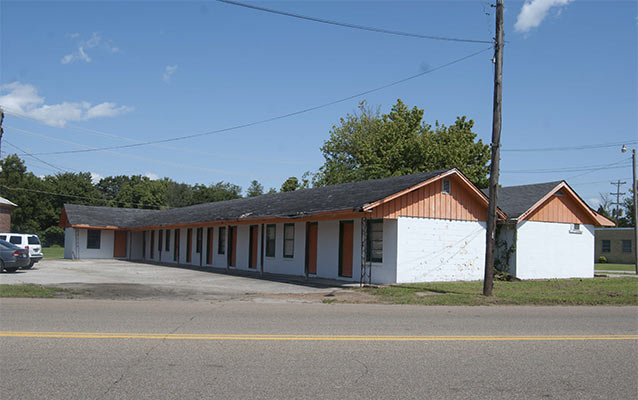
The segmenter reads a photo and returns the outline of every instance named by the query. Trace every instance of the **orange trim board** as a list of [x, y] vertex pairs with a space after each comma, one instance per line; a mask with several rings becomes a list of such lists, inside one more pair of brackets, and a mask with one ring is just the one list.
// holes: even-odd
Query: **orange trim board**
[[568, 193], [568, 195], [572, 197], [586, 214], [590, 217], [594, 225], [607, 226], [616, 226], [613, 222], [592, 210], [565, 181], [563, 181], [550, 191], [531, 207], [524, 213], [515, 220], [520, 221], [527, 219], [538, 209], [543, 205], [557, 192], [562, 189]]
[[[385, 198], [364, 206], [363, 211], [369, 211], [376, 207], [380, 206], [404, 195], [419, 189], [420, 188], [431, 184], [443, 178], [454, 175], [461, 179], [468, 189], [475, 194], [480, 201], [487, 207], [489, 203], [489, 198], [484, 193], [477, 189], [475, 185], [470, 182], [460, 171], [454, 168], [434, 177], [424, 181], [404, 190], [393, 194]], [[507, 219], [507, 216], [499, 209], [497, 209], [497, 215], [503, 219]]]

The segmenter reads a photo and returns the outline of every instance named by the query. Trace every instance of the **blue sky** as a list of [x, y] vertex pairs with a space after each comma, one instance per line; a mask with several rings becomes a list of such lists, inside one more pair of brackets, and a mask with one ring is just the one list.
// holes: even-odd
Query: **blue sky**
[[[123, 145], [211, 131], [270, 118], [337, 100], [411, 76], [489, 47], [485, 44], [425, 40], [345, 28], [281, 16], [216, 2], [7, 2], [1, 2], [0, 103], [6, 110], [2, 155], [27, 151], [50, 165], [23, 154], [29, 169], [38, 175], [53, 174], [57, 168], [91, 172], [97, 176], [144, 174], [183, 182], [208, 184], [222, 180], [247, 187], [252, 178], [277, 189], [288, 176], [300, 176], [306, 171], [316, 171], [324, 162], [319, 149], [332, 127], [363, 99], [387, 112], [397, 99], [425, 110], [425, 121], [452, 124], [458, 114], [473, 119], [480, 139], [490, 142], [493, 68], [491, 50], [427, 75], [361, 97], [284, 119], [217, 134], [159, 145], [89, 153], [49, 154], [53, 152]], [[620, 153], [620, 146], [568, 151], [516, 152], [506, 150], [566, 147], [638, 140], [637, 11], [636, 1], [537, 0], [525, 2], [506, 1], [503, 112], [501, 184], [510, 185], [565, 179], [593, 206], [597, 206], [598, 192], [612, 192], [611, 179], [631, 180], [630, 155]], [[269, 1], [249, 3], [273, 9], [361, 25], [429, 35], [488, 40], [494, 35], [494, 13], [487, 1]]]

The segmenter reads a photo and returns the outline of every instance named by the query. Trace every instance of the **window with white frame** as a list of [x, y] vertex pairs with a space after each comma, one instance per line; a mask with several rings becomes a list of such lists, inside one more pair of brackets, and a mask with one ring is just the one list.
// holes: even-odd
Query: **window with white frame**
[[442, 179], [442, 193], [445, 194], [450, 194], [450, 180], [448, 179]]
[[101, 231], [99, 230], [90, 229], [88, 230], [87, 231], [87, 249], [100, 249], [101, 245]]
[[632, 251], [632, 244], [631, 240], [622, 240], [622, 252], [625, 253], [631, 253]]
[[573, 233], [578, 234], [582, 233], [581, 228], [581, 224], [577, 223], [575, 223], [570, 225], [570, 233]]
[[378, 262], [380, 263], [384, 260], [382, 259], [383, 253], [383, 220], [368, 220], [367, 223], [367, 253], [366, 255], [367, 261], [374, 262]]
[[266, 227], [266, 247], [265, 252], [267, 257], [275, 257], [276, 252], [275, 248], [276, 242], [276, 224], [268, 224]]
[[294, 237], [295, 225], [292, 223], [284, 224], [284, 238], [283, 253], [283, 257], [288, 258], [292, 258], [294, 254]]

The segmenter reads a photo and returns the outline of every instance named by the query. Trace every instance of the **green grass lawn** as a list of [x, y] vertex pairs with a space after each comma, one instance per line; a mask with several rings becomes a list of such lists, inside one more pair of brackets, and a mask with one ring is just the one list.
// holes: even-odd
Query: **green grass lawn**
[[53, 245], [55, 246], [48, 247], [44, 247], [42, 248], [43, 254], [43, 258], [46, 259], [60, 259], [64, 258], [64, 248], [58, 245]]
[[482, 282], [427, 283], [417, 284], [407, 284], [357, 289], [380, 297], [382, 303], [403, 304], [444, 305], [498, 305], [502, 304], [517, 305], [638, 305], [638, 279], [632, 278], [596, 278], [592, 279], [573, 279], [511, 282], [499, 281], [494, 282], [493, 297], [482, 297]]
[[595, 270], [598, 271], [635, 271], [635, 264], [624, 264], [602, 263], [596, 263], [595, 266]]
[[82, 293], [82, 291], [61, 288], [53, 287], [48, 287], [36, 285], [16, 285], [0, 284], [0, 297], [19, 297], [40, 298], [63, 297], [68, 297], [74, 294]]

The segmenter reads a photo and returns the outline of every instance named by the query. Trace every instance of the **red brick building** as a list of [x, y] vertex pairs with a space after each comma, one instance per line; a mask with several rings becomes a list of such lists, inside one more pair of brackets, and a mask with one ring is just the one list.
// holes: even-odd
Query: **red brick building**
[[8, 200], [4, 198], [0, 197], [0, 232], [11, 232], [11, 213], [13, 208], [17, 207], [17, 205]]

